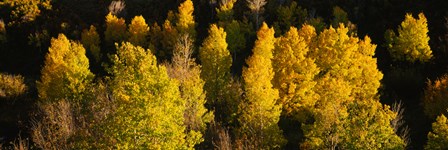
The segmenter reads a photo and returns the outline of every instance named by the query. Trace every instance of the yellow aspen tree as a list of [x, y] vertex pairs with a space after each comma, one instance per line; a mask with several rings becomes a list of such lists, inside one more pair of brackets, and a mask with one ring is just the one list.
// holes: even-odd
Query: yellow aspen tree
[[[305, 135], [305, 142], [300, 145], [304, 149], [332, 149], [336, 148], [349, 149], [359, 149], [363, 145], [369, 143], [374, 148], [404, 148], [404, 143], [395, 133], [389, 122], [394, 118], [396, 114], [392, 113], [388, 107], [381, 106], [377, 99], [377, 92], [380, 85], [382, 74], [377, 68], [376, 61], [373, 57], [376, 46], [370, 43], [370, 39], [366, 36], [363, 41], [356, 37], [348, 35], [348, 29], [341, 24], [337, 29], [330, 27], [319, 34], [315, 40], [311, 40], [310, 56], [316, 59], [316, 64], [321, 70], [320, 77], [316, 78], [317, 83], [314, 90], [319, 96], [314, 107], [310, 107], [310, 112], [313, 117], [314, 122], [310, 124], [306, 124], [302, 127]], [[359, 120], [373, 120], [366, 122], [362, 122]]]
[[203, 90], [205, 82], [201, 79], [200, 75], [201, 71], [201, 66], [195, 63], [195, 59], [192, 58], [193, 48], [193, 41], [188, 35], [184, 35], [179, 38], [177, 44], [176, 42], [175, 51], [171, 63], [167, 66], [169, 77], [176, 79], [180, 82], [179, 86], [181, 98], [185, 101], [184, 122], [188, 131], [192, 131], [201, 134], [202, 141], [203, 140], [202, 136], [205, 132], [206, 128], [206, 123], [210, 123], [213, 118], [213, 113], [209, 111], [205, 108], [206, 98], [205, 91]]
[[390, 110], [389, 106], [385, 105], [383, 106], [378, 100], [372, 99], [367, 99], [363, 100], [357, 100], [347, 106], [349, 115], [344, 123], [343, 128], [345, 131], [345, 133], [341, 140], [340, 144], [341, 149], [362, 149], [366, 148], [381, 149], [405, 149], [405, 144], [403, 140], [397, 135], [396, 135], [393, 127], [391, 127], [391, 121], [396, 117], [396, 113]]
[[427, 143], [424, 148], [428, 150], [441, 149], [448, 149], [448, 122], [446, 117], [442, 114], [443, 115], [438, 116], [436, 120], [437, 121], [432, 124], [432, 131], [428, 133], [427, 137], [428, 139]]
[[196, 33], [195, 29], [196, 25], [193, 14], [194, 10], [194, 6], [192, 1], [190, 0], [185, 0], [178, 8], [178, 12], [176, 15], [177, 19], [176, 26], [178, 30], [181, 34], [185, 34], [187, 33], [194, 38], [196, 37]]
[[218, 27], [216, 24], [212, 24], [210, 27], [208, 32], [209, 34], [202, 44], [199, 51], [199, 56], [203, 69], [201, 73], [201, 77], [205, 80], [205, 89], [207, 93], [207, 99], [214, 103], [217, 99], [220, 94], [220, 90], [223, 88], [226, 83], [230, 78], [230, 68], [232, 64], [232, 59], [229, 52], [227, 48], [226, 38], [226, 34], [223, 28]]
[[99, 44], [100, 44], [100, 39], [99, 35], [96, 30], [96, 29], [92, 24], [89, 29], [84, 29], [81, 35], [81, 42], [86, 49], [92, 54], [94, 58], [97, 63], [100, 62], [102, 55], [101, 57], [101, 52]]
[[158, 66], [156, 58], [150, 51], [126, 42], [120, 45], [116, 44], [117, 48], [117, 54], [110, 57], [113, 64], [109, 71], [112, 76], [109, 84], [112, 90], [113, 102], [116, 108], [107, 121], [103, 129], [107, 137], [114, 141], [110, 148], [123, 149], [193, 149], [193, 146], [200, 141], [199, 135], [189, 133], [188, 138], [185, 132], [184, 119], [185, 103], [180, 96], [178, 87], [178, 83], [175, 79], [170, 79], [164, 66]]
[[376, 58], [373, 57], [375, 51], [376, 45], [372, 44], [370, 38], [366, 36], [363, 41], [356, 37], [348, 35], [349, 29], [342, 24], [337, 28], [335, 29], [331, 27], [323, 31], [312, 45], [311, 57], [315, 58], [317, 66], [321, 69], [321, 72], [336, 78], [341, 78], [350, 83], [353, 89], [352, 94], [359, 99], [367, 99], [377, 95], [378, 88], [380, 87], [380, 80], [382, 79], [383, 75], [377, 68]]
[[418, 19], [416, 19], [410, 14], [406, 14], [404, 20], [398, 28], [398, 37], [394, 32], [389, 29], [386, 33], [386, 41], [388, 41], [388, 49], [390, 53], [395, 60], [403, 61], [407, 61], [412, 63], [417, 62], [427, 62], [433, 57], [431, 47], [430, 49], [429, 43], [430, 37], [429, 39], [428, 32], [429, 32], [428, 27], [427, 20], [424, 14], [422, 13], [418, 14]]
[[344, 127], [343, 129], [344, 121], [348, 116], [346, 104], [350, 101], [354, 101], [350, 96], [351, 89], [349, 83], [341, 79], [333, 78], [328, 75], [326, 75], [317, 82], [317, 86], [315, 87], [315, 91], [320, 97], [313, 107], [308, 110], [313, 117], [314, 122], [310, 124], [303, 124], [301, 128], [302, 128], [305, 137], [305, 141], [300, 144], [301, 149], [335, 149], [340, 143], [344, 134]]
[[253, 49], [253, 55], [247, 59], [248, 67], [243, 69], [244, 86], [246, 98], [240, 105], [239, 108], [240, 115], [238, 120], [241, 126], [239, 130], [240, 136], [247, 137], [250, 142], [257, 146], [256, 149], [271, 149], [280, 148], [286, 142], [280, 129], [277, 124], [280, 118], [281, 110], [281, 105], [276, 104], [276, 102], [279, 97], [278, 90], [274, 88], [271, 82], [274, 76], [274, 74], [272, 66], [273, 52], [275, 40], [273, 28], [269, 28], [266, 23], [263, 23], [257, 34], [258, 38]]
[[80, 100], [84, 91], [85, 91], [94, 76], [89, 69], [89, 61], [85, 54], [85, 49], [81, 44], [67, 39], [65, 35], [59, 34], [58, 38], [53, 38], [51, 41], [51, 45], [45, 59], [44, 66], [41, 72], [41, 79], [37, 82], [37, 86], [39, 97], [42, 101], [48, 102], [57, 101], [61, 99], [76, 100]]
[[273, 64], [275, 74], [273, 82], [275, 88], [279, 89], [280, 97], [279, 101], [283, 106], [284, 113], [289, 115], [294, 114], [291, 116], [299, 116], [301, 110], [313, 106], [318, 97], [313, 90], [316, 83], [314, 80], [315, 76], [319, 73], [319, 69], [312, 58], [308, 57], [311, 39], [316, 38], [315, 28], [309, 25], [305, 25], [299, 30], [293, 26], [284, 36], [279, 37], [275, 45]]
[[132, 19], [131, 24], [130, 24], [128, 29], [129, 39], [128, 41], [134, 45], [137, 46], [145, 47], [148, 46], [148, 42], [147, 37], [149, 34], [149, 30], [150, 30], [144, 18], [140, 15], [141, 16], [136, 16]]
[[110, 44], [112, 44], [116, 42], [121, 42], [127, 40], [127, 28], [125, 22], [126, 21], [122, 18], [117, 18], [116, 16], [111, 13], [109, 13], [106, 17], [106, 29], [104, 34], [105, 36], [105, 41], [109, 43]]

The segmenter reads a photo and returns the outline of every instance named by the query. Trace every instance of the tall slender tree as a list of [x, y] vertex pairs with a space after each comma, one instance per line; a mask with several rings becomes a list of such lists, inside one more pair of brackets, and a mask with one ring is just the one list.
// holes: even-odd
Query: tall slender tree
[[274, 29], [269, 27], [264, 22], [257, 34], [258, 38], [253, 49], [253, 54], [247, 61], [248, 67], [243, 69], [244, 87], [246, 95], [246, 100], [241, 103], [239, 107], [241, 115], [238, 120], [241, 126], [239, 132], [241, 137], [247, 137], [250, 143], [255, 144], [257, 149], [269, 149], [280, 148], [285, 142], [282, 133], [277, 124], [280, 118], [281, 109], [281, 105], [276, 104], [276, 102], [279, 97], [278, 90], [274, 88], [271, 82], [274, 76], [272, 65], [273, 53], [275, 41], [274, 33]]
[[229, 52], [227, 48], [226, 38], [226, 34], [223, 29], [214, 24], [212, 24], [209, 29], [209, 35], [204, 41], [200, 48], [199, 55], [200, 59], [203, 69], [201, 73], [201, 77], [205, 80], [205, 89], [207, 93], [207, 99], [213, 103], [217, 100], [221, 93], [220, 91], [230, 79], [230, 68], [232, 63], [232, 59]]

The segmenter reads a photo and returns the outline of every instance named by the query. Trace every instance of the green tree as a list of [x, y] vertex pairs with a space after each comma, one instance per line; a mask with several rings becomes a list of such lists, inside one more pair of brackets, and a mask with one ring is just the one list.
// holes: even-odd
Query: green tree
[[276, 13], [277, 21], [273, 23], [277, 33], [283, 33], [287, 31], [290, 27], [299, 27], [305, 22], [307, 17], [308, 17], [308, 13], [307, 10], [298, 5], [296, 1], [293, 1], [289, 4], [287, 4], [279, 6], [276, 10]]
[[401, 24], [398, 29], [398, 37], [393, 31], [389, 30], [385, 33], [387, 44], [387, 46], [390, 53], [392, 57], [396, 60], [403, 61], [407, 61], [412, 63], [417, 62], [427, 62], [433, 57], [431, 49], [429, 45], [429, 41], [430, 39], [428, 35], [428, 29], [427, 20], [424, 14], [421, 13], [417, 16], [420, 18], [416, 19], [410, 14], [406, 14], [404, 20]]
[[76, 100], [80, 100], [83, 93], [89, 85], [94, 76], [89, 69], [89, 61], [85, 54], [85, 50], [83, 46], [76, 42], [68, 40], [63, 34], [59, 34], [57, 39], [53, 38], [51, 41], [51, 46], [48, 53], [45, 58], [45, 63], [41, 73], [41, 79], [37, 83], [37, 87], [40, 99], [45, 102], [57, 101], [61, 99]]
[[100, 43], [100, 39], [99, 35], [96, 30], [96, 29], [92, 24], [89, 29], [90, 30], [84, 29], [81, 35], [81, 42], [86, 49], [92, 54], [94, 58], [97, 63], [100, 61], [102, 56], [101, 55]]
[[185, 109], [185, 103], [180, 96], [177, 81], [169, 78], [165, 67], [158, 65], [155, 57], [151, 52], [140, 47], [136, 47], [129, 43], [122, 43], [120, 47], [117, 43], [117, 54], [111, 57], [113, 64], [109, 71], [113, 76], [109, 84], [112, 89], [113, 102], [116, 107], [103, 130], [107, 136], [105, 137], [110, 137], [113, 142], [113, 148], [122, 149], [190, 149], [199, 142], [200, 136], [197, 134], [186, 135], [183, 116]]
[[443, 114], [439, 116], [438, 116], [436, 120], [437, 121], [432, 124], [432, 131], [428, 133], [428, 137], [427, 135], [428, 140], [427, 145], [426, 143], [425, 149], [429, 150], [440, 149], [447, 149], [448, 147], [448, 124], [447, 119]]
[[226, 34], [223, 29], [213, 24], [210, 27], [208, 32], [209, 34], [200, 47], [199, 56], [203, 69], [201, 73], [201, 77], [205, 80], [205, 89], [207, 93], [207, 99], [211, 101], [212, 104], [217, 100], [220, 95], [220, 91], [226, 84], [230, 78], [230, 68], [232, 64], [232, 59], [229, 52], [227, 48], [226, 38]]
[[111, 13], [109, 13], [106, 17], [106, 29], [104, 34], [105, 38], [105, 41], [109, 43], [110, 44], [112, 44], [116, 42], [121, 42], [126, 40], [127, 38], [127, 36], [125, 20], [121, 18], [117, 18], [116, 16]]
[[135, 16], [132, 20], [130, 25], [129, 26], [128, 30], [129, 38], [129, 42], [133, 44], [134, 45], [144, 47], [148, 46], [147, 37], [149, 34], [149, 28], [145, 21], [145, 19], [141, 16]]
[[253, 49], [253, 55], [247, 59], [248, 67], [243, 69], [244, 87], [246, 96], [246, 100], [241, 103], [239, 107], [241, 114], [238, 119], [241, 126], [239, 131], [241, 135], [247, 137], [253, 145], [257, 145], [257, 149], [269, 149], [280, 148], [285, 142], [282, 133], [277, 124], [280, 118], [281, 109], [281, 105], [276, 104], [276, 102], [279, 97], [277, 89], [273, 88], [271, 81], [274, 76], [274, 74], [272, 66], [273, 52], [275, 42], [274, 29], [269, 27], [264, 22], [257, 34], [258, 38]]
[[220, 0], [220, 4], [219, 8], [217, 8], [216, 7], [217, 17], [220, 22], [227, 23], [233, 21], [234, 17], [233, 15], [234, 15], [233, 7], [237, 0], [222, 0], [221, 2]]

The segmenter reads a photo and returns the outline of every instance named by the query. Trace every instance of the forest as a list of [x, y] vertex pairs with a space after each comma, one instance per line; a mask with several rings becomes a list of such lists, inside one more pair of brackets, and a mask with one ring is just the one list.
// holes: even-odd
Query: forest
[[214, 149], [222, 150], [241, 149], [327, 149], [331, 150], [362, 149], [448, 149], [448, 77], [448, 1], [444, 0], [0, 0], [0, 149], [24, 150], [29, 149]]

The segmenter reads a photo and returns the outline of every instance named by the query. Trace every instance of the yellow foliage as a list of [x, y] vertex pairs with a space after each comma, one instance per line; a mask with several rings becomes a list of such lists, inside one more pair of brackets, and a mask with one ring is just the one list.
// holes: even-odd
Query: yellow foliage
[[24, 79], [22, 76], [18, 75], [16, 76], [4, 74], [0, 73], [0, 97], [7, 98], [18, 96], [25, 93], [27, 87], [24, 83]]
[[181, 34], [183, 34], [188, 33], [190, 36], [195, 37], [196, 35], [195, 27], [196, 25], [193, 14], [194, 10], [193, 2], [190, 0], [185, 0], [178, 8], [178, 13], [176, 14], [177, 18], [176, 26]]
[[429, 150], [440, 149], [448, 149], [448, 124], [447, 119], [443, 114], [439, 116], [438, 116], [436, 120], [437, 121], [432, 124], [432, 131], [428, 133], [428, 141], [426, 147], [425, 145], [425, 149]]
[[273, 28], [268, 28], [267, 24], [264, 22], [257, 34], [258, 38], [253, 49], [253, 55], [247, 59], [248, 67], [243, 69], [243, 76], [245, 85], [246, 101], [242, 102], [239, 107], [241, 115], [239, 118], [239, 122], [241, 125], [240, 131], [240, 136], [247, 136], [248, 139], [257, 139], [250, 142], [258, 142], [258, 149], [270, 149], [279, 148], [286, 142], [283, 137], [282, 133], [277, 124], [280, 118], [281, 109], [281, 105], [276, 104], [276, 102], [279, 97], [278, 90], [274, 88], [271, 82], [274, 76], [272, 65], [273, 54], [275, 38]]
[[105, 41], [109, 43], [121, 42], [127, 39], [127, 35], [126, 28], [125, 20], [121, 18], [117, 18], [116, 16], [111, 13], [109, 13], [106, 17], [106, 29], [104, 35], [105, 33]]
[[178, 87], [179, 86], [177, 81], [169, 78], [165, 67], [157, 65], [156, 57], [151, 54], [150, 50], [144, 50], [143, 48], [134, 46], [127, 42], [117, 46], [117, 54], [111, 57], [113, 64], [109, 71], [113, 76], [110, 82], [112, 93], [116, 107], [103, 129], [106, 134], [111, 140], [115, 141], [114, 148], [121, 149], [192, 149], [194, 145], [200, 141], [200, 137], [193, 133], [187, 133], [192, 136], [188, 137], [185, 131], [184, 120], [183, 116], [185, 109], [185, 102], [181, 99]]
[[84, 29], [81, 35], [81, 42], [86, 49], [90, 51], [94, 58], [96, 62], [100, 62], [101, 56], [101, 52], [99, 44], [100, 44], [100, 39], [99, 35], [96, 30], [96, 29], [92, 24], [89, 29], [89, 30]]
[[314, 93], [313, 88], [316, 84], [314, 78], [320, 70], [316, 65], [313, 59], [308, 57], [309, 47], [311, 41], [316, 35], [314, 27], [305, 24], [299, 31], [295, 27], [291, 27], [287, 33], [281, 37], [279, 37], [276, 43], [276, 47], [274, 53], [274, 61], [273, 59], [275, 75], [273, 82], [275, 87], [280, 91], [280, 103], [283, 105], [284, 113], [291, 115], [290, 112], [295, 114], [292, 116], [297, 116], [301, 110], [307, 107], [312, 107], [317, 99], [317, 95]]
[[33, 21], [40, 15], [41, 11], [45, 9], [50, 10], [52, 6], [51, 5], [51, 0], [5, 0], [1, 2], [0, 3], [0, 7], [7, 7], [11, 8], [10, 17], [14, 20], [9, 24], [13, 24], [25, 22], [29, 22]]
[[129, 42], [133, 44], [134, 45], [144, 47], [148, 46], [147, 37], [149, 33], [149, 28], [145, 21], [145, 20], [141, 15], [139, 16], [135, 16], [132, 20], [128, 30], [129, 38]]
[[57, 101], [61, 99], [76, 100], [81, 100], [83, 92], [84, 92], [93, 78], [93, 74], [89, 71], [89, 61], [86, 56], [84, 47], [79, 43], [68, 40], [63, 34], [59, 34], [57, 39], [53, 38], [51, 41], [51, 46], [48, 53], [45, 58], [45, 64], [41, 72], [41, 79], [37, 83], [37, 87], [40, 99], [45, 102]]
[[199, 137], [203, 139], [201, 134], [206, 132], [206, 123], [210, 123], [213, 118], [213, 113], [208, 111], [205, 107], [206, 99], [206, 95], [204, 90], [204, 86], [205, 82], [200, 77], [201, 70], [201, 66], [195, 63], [195, 59], [191, 57], [193, 50], [193, 41], [187, 36], [183, 36], [178, 39], [172, 60], [170, 65], [167, 67], [169, 76], [172, 78], [176, 79], [180, 82], [179, 86], [181, 98], [185, 101], [186, 108], [184, 114], [184, 121], [188, 131], [195, 131]]
[[204, 89], [206, 90], [208, 99], [213, 102], [217, 99], [219, 95], [219, 91], [224, 87], [225, 83], [229, 80], [230, 68], [232, 64], [232, 59], [229, 52], [227, 48], [226, 38], [226, 34], [223, 29], [214, 24], [212, 24], [209, 29], [208, 33], [209, 33], [208, 37], [204, 40], [200, 48], [199, 52], [199, 56], [203, 69], [201, 73], [201, 77], [206, 81]]
[[387, 39], [390, 43], [388, 49], [392, 56], [396, 60], [414, 62], [418, 61], [421, 62], [427, 62], [433, 57], [431, 49], [429, 45], [429, 41], [430, 39], [427, 33], [429, 33], [426, 16], [421, 12], [418, 16], [420, 18], [416, 19], [410, 14], [406, 14], [404, 20], [401, 24], [398, 29], [398, 37], [393, 34], [389, 33]]

